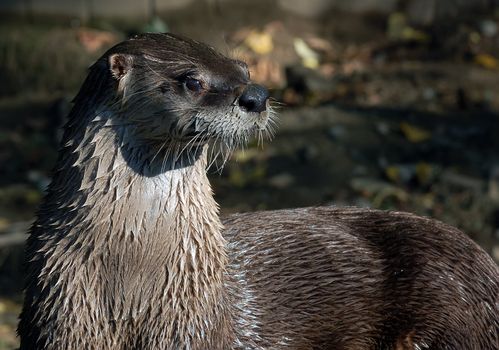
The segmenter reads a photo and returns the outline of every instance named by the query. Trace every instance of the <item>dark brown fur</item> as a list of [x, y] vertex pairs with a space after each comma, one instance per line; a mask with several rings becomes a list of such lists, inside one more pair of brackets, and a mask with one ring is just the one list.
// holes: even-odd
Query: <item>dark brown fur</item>
[[469, 238], [454, 228], [435, 221], [405, 213], [376, 211], [352, 208], [332, 208], [324, 207], [234, 215], [225, 222], [232, 255], [238, 271], [244, 270], [244, 285], [255, 297], [248, 309], [259, 315], [255, 328], [265, 348], [273, 348], [275, 344], [298, 349], [393, 349], [395, 345], [400, 349], [493, 349], [498, 343], [498, 270], [494, 262]]
[[[408, 214], [361, 209], [325, 207], [238, 214], [220, 221], [205, 170], [210, 152], [206, 144], [211, 141], [216, 153], [220, 148], [229, 150], [268, 125], [272, 109], [257, 113], [244, 111], [236, 102], [249, 81], [246, 65], [222, 56], [203, 44], [173, 35], [147, 34], [122, 43], [109, 51], [94, 65], [77, 98], [69, 119], [54, 177], [29, 237], [27, 248], [28, 272], [25, 301], [19, 328], [22, 349], [448, 349], [497, 349], [498, 340], [499, 269], [490, 257], [463, 233], [442, 223]], [[203, 83], [199, 91], [186, 85], [186, 77]]]

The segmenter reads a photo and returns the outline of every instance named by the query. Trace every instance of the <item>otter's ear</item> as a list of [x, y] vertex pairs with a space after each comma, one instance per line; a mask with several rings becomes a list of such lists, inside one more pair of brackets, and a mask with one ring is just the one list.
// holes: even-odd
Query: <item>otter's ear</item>
[[119, 80], [125, 76], [129, 72], [132, 67], [132, 63], [133, 59], [132, 56], [124, 54], [113, 54], [109, 56], [109, 66], [113, 77]]

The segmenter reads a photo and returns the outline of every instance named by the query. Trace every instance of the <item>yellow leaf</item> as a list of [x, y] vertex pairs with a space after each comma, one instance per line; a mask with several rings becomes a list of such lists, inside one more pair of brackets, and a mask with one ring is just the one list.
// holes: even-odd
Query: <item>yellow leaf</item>
[[396, 166], [389, 166], [385, 169], [385, 173], [387, 177], [387, 178], [393, 182], [398, 182], [400, 179], [400, 169]]
[[1, 217], [0, 218], [0, 231], [3, 231], [9, 227], [9, 223], [10, 223], [8, 219]]
[[249, 149], [235, 151], [233, 155], [233, 159], [241, 163], [245, 163], [256, 158], [260, 153], [258, 149], [254, 148], [247, 148]]
[[405, 13], [396, 12], [392, 14], [388, 17], [387, 32], [389, 39], [409, 41], [425, 42], [429, 41], [429, 36], [425, 32], [416, 29], [408, 25], [408, 23]]
[[427, 42], [429, 41], [429, 37], [425, 32], [418, 30], [415, 29], [411, 27], [407, 27], [403, 29], [402, 34], [402, 38], [405, 40], [410, 41], [423, 42]]
[[494, 57], [488, 54], [480, 54], [476, 56], [475, 55], [474, 61], [475, 59], [475, 63], [485, 68], [490, 69], [496, 69], [499, 67], [499, 63], [497, 59]]
[[402, 122], [400, 125], [401, 130], [406, 138], [411, 142], [416, 143], [421, 142], [427, 140], [432, 137], [430, 132], [426, 130], [410, 124], [406, 122]]
[[311, 49], [305, 42], [305, 41], [297, 37], [294, 41], [294, 47], [295, 51], [302, 60], [302, 64], [306, 67], [311, 69], [315, 69], [319, 67], [319, 57], [318, 53]]
[[432, 193], [429, 193], [422, 195], [420, 199], [421, 203], [426, 209], [430, 209], [434, 208], [435, 202], [435, 195]]
[[476, 45], [477, 43], [478, 45], [481, 40], [481, 36], [478, 32], [474, 31], [469, 34], [469, 39], [471, 43]]
[[431, 178], [433, 171], [433, 169], [431, 165], [425, 162], [419, 162], [416, 166], [416, 175], [418, 179], [419, 183], [424, 184], [428, 183]]
[[272, 38], [270, 34], [263, 32], [259, 32], [254, 30], [249, 33], [244, 42], [249, 48], [253, 51], [258, 54], [263, 55], [269, 53], [273, 50], [273, 42]]

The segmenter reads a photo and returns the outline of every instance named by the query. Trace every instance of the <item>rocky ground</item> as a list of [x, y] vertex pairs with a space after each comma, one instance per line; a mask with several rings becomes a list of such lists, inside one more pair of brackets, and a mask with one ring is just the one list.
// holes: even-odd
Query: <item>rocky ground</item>
[[273, 141], [259, 147], [255, 144], [237, 152], [221, 172], [211, 169], [211, 179], [223, 213], [324, 204], [329, 205], [350, 205], [410, 211], [434, 217], [461, 228], [499, 260], [499, 90], [499, 49], [498, 16], [491, 14], [423, 27], [411, 25], [404, 13], [395, 12], [384, 16], [367, 16], [330, 13], [322, 17], [306, 18], [271, 8], [259, 17], [241, 7], [229, 16], [220, 8], [199, 9], [160, 16], [148, 24], [103, 22], [69, 26], [65, 22], [33, 24], [6, 22], [0, 26], [0, 73], [5, 82], [0, 85], [0, 161], [2, 169], [0, 180], [0, 349], [15, 348], [16, 339], [13, 331], [20, 304], [22, 247], [25, 232], [48, 183], [64, 118], [71, 106], [70, 102], [85, 74], [85, 68], [106, 48], [133, 32], [170, 29], [208, 42], [248, 62], [254, 79], [272, 88], [273, 97], [281, 103], [279, 129]]

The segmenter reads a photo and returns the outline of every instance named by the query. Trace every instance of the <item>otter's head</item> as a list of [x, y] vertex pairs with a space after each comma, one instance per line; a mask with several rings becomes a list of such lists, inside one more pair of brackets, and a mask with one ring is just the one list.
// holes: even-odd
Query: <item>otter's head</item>
[[187, 151], [215, 140], [216, 147], [228, 150], [246, 142], [254, 134], [261, 136], [268, 130], [268, 122], [272, 115], [268, 91], [262, 86], [251, 83], [248, 67], [245, 63], [224, 56], [205, 44], [172, 34], [142, 34], [119, 44], [108, 51], [100, 60], [101, 65], [105, 64], [111, 85], [114, 113], [120, 121], [129, 125], [135, 137], [143, 143], [169, 149], [174, 152]]

